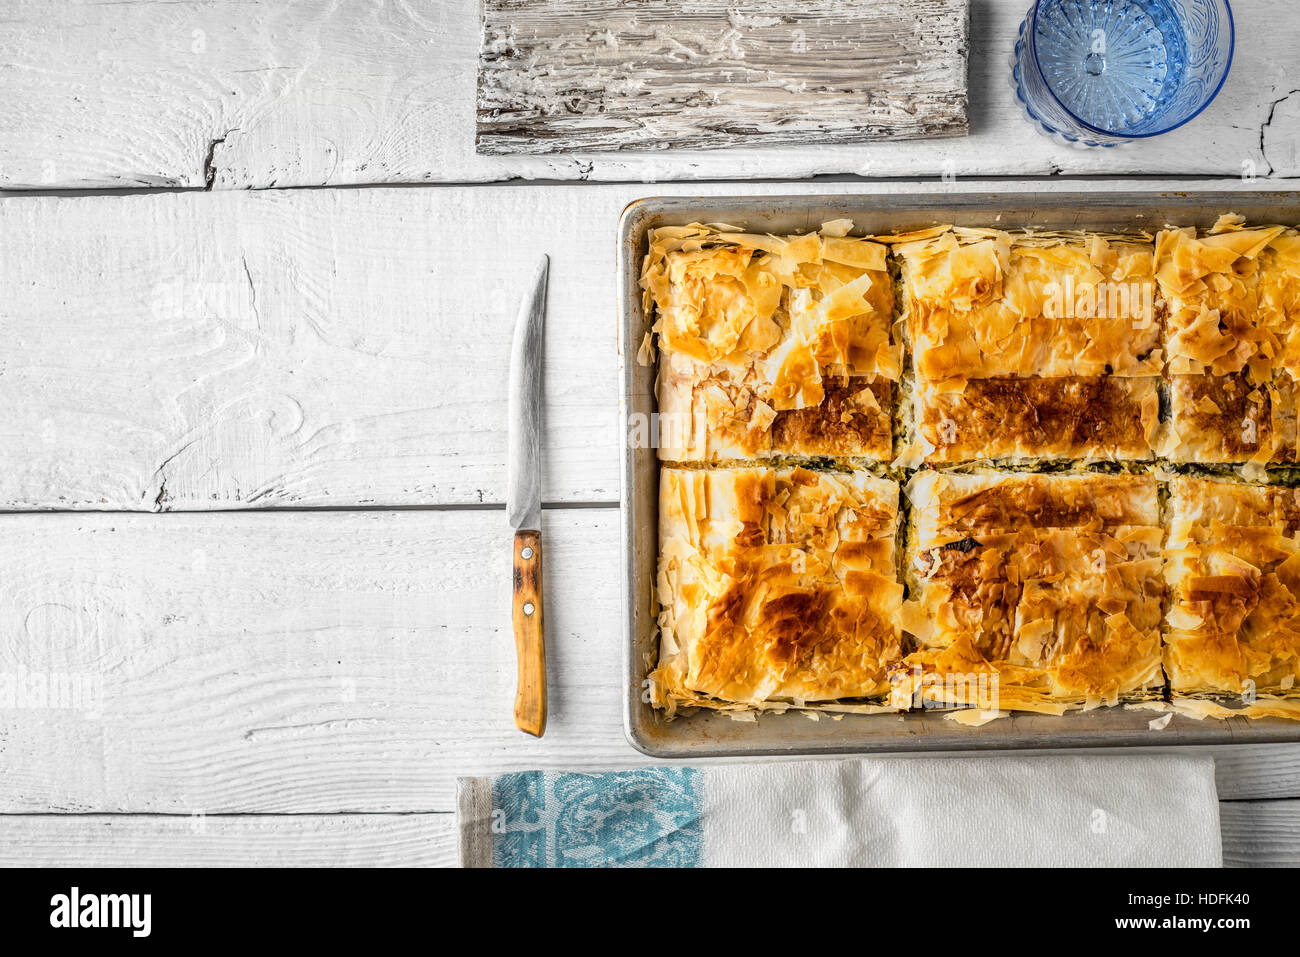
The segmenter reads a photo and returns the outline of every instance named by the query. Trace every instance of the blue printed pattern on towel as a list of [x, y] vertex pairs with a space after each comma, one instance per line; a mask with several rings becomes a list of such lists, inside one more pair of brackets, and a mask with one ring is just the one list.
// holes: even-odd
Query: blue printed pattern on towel
[[694, 784], [695, 768], [648, 768], [625, 771], [586, 774], [532, 771], [501, 775], [493, 781], [493, 854], [495, 867], [576, 867], [599, 866], [655, 867], [689, 867], [698, 865], [700, 850], [699, 810]]

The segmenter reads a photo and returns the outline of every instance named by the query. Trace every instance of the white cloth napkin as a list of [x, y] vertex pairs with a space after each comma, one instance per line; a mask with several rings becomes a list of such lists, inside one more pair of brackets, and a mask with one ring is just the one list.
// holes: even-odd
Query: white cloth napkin
[[978, 756], [954, 758], [935, 757], [724, 765], [713, 767], [662, 765], [643, 769], [595, 773], [529, 772], [460, 780], [459, 822], [462, 862], [468, 866], [1148, 866], [1221, 866], [1221, 843], [1213, 760], [1178, 756]]

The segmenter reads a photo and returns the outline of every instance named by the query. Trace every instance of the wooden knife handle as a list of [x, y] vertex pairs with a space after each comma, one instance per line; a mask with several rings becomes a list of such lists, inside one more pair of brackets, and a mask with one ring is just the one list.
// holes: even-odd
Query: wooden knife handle
[[517, 727], [531, 735], [542, 737], [547, 717], [547, 703], [543, 603], [542, 551], [540, 530], [518, 530], [514, 538], [513, 575], [513, 626], [517, 651], [517, 687], [514, 716]]

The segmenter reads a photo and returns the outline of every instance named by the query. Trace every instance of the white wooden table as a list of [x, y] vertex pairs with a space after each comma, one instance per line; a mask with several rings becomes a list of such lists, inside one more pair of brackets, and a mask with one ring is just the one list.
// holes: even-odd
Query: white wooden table
[[[1096, 188], [1126, 189], [1175, 178], [1188, 190], [1248, 179], [1272, 187], [1300, 174], [1300, 33], [1290, 3], [1238, 0], [1237, 60], [1223, 94], [1193, 125], [1120, 151], [1080, 152], [1054, 147], [1016, 116], [1003, 65], [1026, 0], [974, 0], [969, 139], [840, 147], [578, 157], [477, 157], [472, 150], [477, 2], [150, 2], [105, 5], [65, 0], [8, 0], [0, 33], [0, 494], [0, 672], [46, 688], [75, 677], [97, 695], [93, 712], [24, 700], [0, 709], [0, 863], [179, 864], [448, 863], [454, 860], [452, 813], [455, 775], [534, 767], [598, 768], [642, 763], [620, 732], [614, 225], [626, 201], [653, 193], [987, 190], [983, 177], [1011, 177], [998, 188], [1079, 188], [1070, 176], [1122, 176]], [[552, 718], [544, 740], [527, 739], [512, 727], [513, 662], [503, 502], [507, 336], [525, 275], [543, 250], [553, 257], [547, 352], [546, 518]], [[1300, 745], [1215, 750], [1229, 863], [1300, 863]]]

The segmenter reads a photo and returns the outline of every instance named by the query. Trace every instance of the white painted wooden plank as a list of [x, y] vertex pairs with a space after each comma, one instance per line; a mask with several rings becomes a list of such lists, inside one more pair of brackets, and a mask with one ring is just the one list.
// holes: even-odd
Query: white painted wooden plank
[[0, 815], [0, 867], [405, 867], [456, 866], [458, 857], [453, 813], [385, 815]]
[[36, 690], [0, 706], [0, 811], [305, 812], [452, 810], [455, 774], [633, 760], [619, 723], [619, 599], [610, 570], [617, 567], [616, 510], [584, 509], [542, 519], [548, 544], [548, 658], [551, 674], [549, 727], [542, 741], [516, 731], [512, 717], [515, 670], [510, 618], [510, 534], [501, 511], [447, 511], [172, 514], [0, 514], [0, 684]]
[[1225, 88], [1205, 113], [1181, 130], [1118, 150], [1080, 151], [1059, 147], [1032, 132], [1015, 107], [1006, 61], [1029, 0], [981, 0], [973, 6], [970, 75], [971, 137], [950, 140], [818, 147], [767, 147], [645, 155], [594, 154], [563, 157], [490, 157], [474, 153], [475, 68], [479, 39], [478, 0], [448, 0], [438, 3], [249, 0], [238, 5], [190, 0], [105, 5], [82, 0], [10, 0], [0, 36], [0, 188], [170, 186], [231, 188], [360, 183], [489, 181], [514, 177], [613, 180], [800, 178], [829, 173], [892, 176], [1082, 173], [1239, 174], [1245, 169], [1283, 176], [1300, 175], [1294, 145], [1300, 126], [1300, 64], [1293, 55], [1294, 11], [1284, 0], [1254, 0], [1238, 5], [1236, 58]]
[[[502, 512], [475, 511], [145, 514], [0, 514], [0, 680], [13, 696], [0, 713], [0, 813], [74, 812], [203, 813], [451, 811], [455, 776], [524, 769], [620, 769], [648, 763], [623, 740], [621, 719], [617, 512], [609, 508], [545, 512], [550, 568], [547, 599], [551, 714], [545, 738], [530, 739], [512, 726], [514, 651], [509, 626], [509, 539]], [[1300, 744], [1203, 749], [1219, 758], [1221, 797], [1300, 797]]]
[[1225, 802], [1220, 804], [1220, 819], [1223, 836], [1223, 858], [1225, 867], [1300, 867], [1300, 800]]
[[1236, 801], [1263, 801], [1300, 797], [1300, 745], [1269, 745], [1252, 748], [1223, 747], [1210, 750], [1215, 759], [1216, 783], [1219, 797]]
[[670, 0], [483, 0], [482, 46], [478, 64], [477, 150], [492, 154], [733, 147], [739, 145], [812, 145], [964, 135], [968, 132], [967, 96], [968, 0], [880, 0], [866, 5], [833, 0], [808, 0], [796, 6], [765, 0], [694, 0], [688, 5]]
[[540, 252], [552, 252], [546, 358], [546, 497], [561, 500], [617, 500], [613, 228], [628, 188], [585, 197], [578, 189], [515, 189], [308, 191], [208, 195], [197, 193], [75, 199], [25, 198], [0, 201], [0, 404], [6, 411], [0, 426], [0, 508], [218, 508], [248, 505], [392, 505], [503, 502], [508, 353], [512, 318]]
[[[457, 842], [454, 813], [429, 814], [172, 816], [164, 815], [0, 815], [0, 866], [91, 867], [356, 866], [457, 866]], [[1223, 802], [1220, 806], [1224, 864], [1229, 867], [1300, 866], [1300, 800], [1261, 802]]]
[[[285, 191], [74, 198], [20, 197], [0, 202], [0, 479], [0, 508], [209, 509], [250, 506], [474, 504], [504, 502], [506, 380], [511, 323], [527, 277], [541, 252], [552, 254], [545, 368], [545, 501], [565, 503], [618, 500], [615, 226], [625, 203], [647, 194], [842, 193], [862, 191], [858, 183], [710, 184]], [[996, 183], [995, 190], [1078, 188], [1066, 180]], [[933, 185], [890, 182], [870, 187], [877, 194], [936, 189]], [[987, 191], [990, 184], [960, 179], [939, 189]], [[1106, 188], [1141, 189], [1160, 185], [1127, 179]]]

